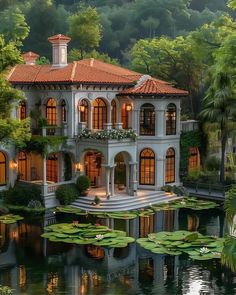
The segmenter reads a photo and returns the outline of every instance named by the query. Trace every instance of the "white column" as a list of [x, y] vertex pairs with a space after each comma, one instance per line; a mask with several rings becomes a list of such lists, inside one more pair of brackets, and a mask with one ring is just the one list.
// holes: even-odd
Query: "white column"
[[107, 123], [111, 123], [111, 103], [109, 103], [111, 102], [107, 103]]
[[181, 131], [180, 124], [181, 110], [181, 108], [179, 107], [177, 107], [176, 120], [176, 135], [180, 135]]
[[92, 125], [93, 115], [93, 107], [92, 105], [89, 109], [88, 114], [88, 129], [91, 130], [93, 129], [93, 123]]
[[105, 166], [106, 170], [106, 196], [110, 195], [110, 184], [109, 186], [110, 178], [110, 166]]
[[166, 128], [165, 115], [165, 110], [163, 109], [159, 109], [155, 110], [155, 135], [158, 136], [165, 136], [166, 132]]
[[115, 166], [114, 166], [112, 167], [111, 168], [111, 196], [114, 196], [115, 194], [115, 182], [114, 184], [115, 180]]
[[130, 175], [129, 171], [130, 173], [129, 169], [129, 165], [130, 164], [126, 163], [126, 192], [129, 196], [129, 182], [130, 178], [129, 173]]
[[134, 116], [133, 121], [132, 129], [133, 128], [135, 130], [138, 135], [140, 131], [139, 129], [140, 129], [139, 114], [139, 110], [137, 109], [136, 108], [133, 112], [133, 118]]
[[156, 182], [156, 187], [159, 189], [163, 186], [165, 185], [165, 157], [158, 157], [156, 160], [155, 174]]
[[138, 185], [137, 178], [137, 162], [129, 162], [131, 173], [130, 172], [131, 177], [130, 188], [130, 195], [135, 196], [137, 195], [137, 183]]
[[46, 157], [44, 154], [43, 159], [43, 178], [42, 191], [42, 195], [45, 196], [47, 195], [47, 182], [46, 167]]

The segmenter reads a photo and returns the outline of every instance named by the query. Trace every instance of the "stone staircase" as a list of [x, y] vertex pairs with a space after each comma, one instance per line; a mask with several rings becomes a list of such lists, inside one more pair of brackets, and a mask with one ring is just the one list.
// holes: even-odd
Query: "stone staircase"
[[71, 204], [74, 207], [89, 211], [97, 211], [95, 212], [104, 211], [110, 212], [113, 211], [121, 211], [137, 209], [148, 207], [155, 204], [166, 203], [173, 200], [182, 199], [174, 194], [166, 193], [162, 191], [148, 191], [146, 192], [142, 191], [142, 193], [138, 193], [138, 196], [119, 195], [111, 197], [107, 199], [104, 197], [100, 197], [101, 202], [97, 205], [93, 205], [94, 200], [94, 196], [88, 196], [79, 198]]

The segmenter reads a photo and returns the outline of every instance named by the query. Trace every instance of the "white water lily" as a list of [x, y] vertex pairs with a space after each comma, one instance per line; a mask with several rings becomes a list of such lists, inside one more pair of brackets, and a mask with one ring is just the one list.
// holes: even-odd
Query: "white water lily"
[[96, 235], [95, 239], [100, 240], [101, 240], [105, 237], [103, 236], [105, 235], [100, 234]]
[[200, 254], [205, 254], [210, 252], [210, 251], [207, 247], [203, 247], [201, 248], [200, 249]]

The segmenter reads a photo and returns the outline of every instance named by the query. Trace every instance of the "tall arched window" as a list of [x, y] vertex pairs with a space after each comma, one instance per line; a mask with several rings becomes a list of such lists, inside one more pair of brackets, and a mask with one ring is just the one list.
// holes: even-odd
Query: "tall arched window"
[[172, 103], [167, 106], [166, 117], [166, 135], [175, 135], [176, 133], [176, 108], [175, 104]]
[[175, 182], [175, 152], [173, 148], [169, 148], [166, 153], [165, 170], [165, 183], [171, 183]]
[[82, 122], [86, 123], [86, 129], [88, 126], [88, 101], [86, 99], [82, 99], [82, 100], [79, 106], [80, 118], [80, 122]]
[[21, 101], [20, 103], [19, 110], [19, 119], [22, 120], [26, 119], [26, 105], [25, 101]]
[[66, 105], [66, 103], [64, 99], [63, 99], [61, 103], [61, 121], [62, 123], [66, 123], [67, 121]]
[[199, 154], [198, 149], [197, 147], [194, 147], [190, 148], [189, 164], [188, 167], [190, 170], [198, 167], [199, 161]]
[[27, 180], [27, 158], [25, 152], [20, 152], [18, 155], [18, 168], [19, 178], [22, 180]]
[[53, 154], [49, 155], [46, 161], [46, 169], [47, 181], [58, 182], [58, 159], [56, 154]]
[[123, 123], [122, 126], [123, 129], [128, 129], [129, 127], [129, 114], [132, 108], [130, 104], [125, 104], [125, 102], [122, 106], [121, 115], [121, 122]]
[[141, 185], [155, 185], [155, 155], [153, 151], [151, 149], [147, 148], [143, 150], [142, 150], [140, 154], [140, 158], [139, 177], [139, 181]]
[[117, 110], [116, 103], [114, 99], [113, 99], [111, 103], [111, 118], [112, 128], [115, 128], [115, 124], [117, 123], [117, 112], [116, 114]]
[[3, 152], [0, 152], [0, 186], [6, 185], [6, 157]]
[[93, 129], [103, 129], [104, 122], [105, 123], [107, 123], [107, 107], [105, 101], [101, 98], [97, 98], [93, 103]]
[[56, 100], [52, 98], [51, 98], [47, 101], [46, 108], [46, 116], [48, 125], [56, 126], [57, 124], [57, 109]]
[[155, 134], [155, 109], [153, 105], [148, 103], [146, 103], [142, 105], [140, 111], [140, 135], [147, 135], [154, 136]]

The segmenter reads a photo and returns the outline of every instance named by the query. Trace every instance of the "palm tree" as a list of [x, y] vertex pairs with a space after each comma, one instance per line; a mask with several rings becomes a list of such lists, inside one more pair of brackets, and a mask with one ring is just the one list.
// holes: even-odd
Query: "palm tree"
[[224, 201], [224, 206], [226, 214], [226, 218], [228, 222], [230, 229], [230, 234], [226, 237], [221, 257], [221, 262], [228, 267], [233, 271], [236, 272], [236, 236], [234, 220], [236, 215], [236, 186], [234, 185], [226, 194], [225, 203]]
[[220, 72], [216, 74], [216, 75], [211, 86], [208, 88], [207, 94], [203, 100], [203, 109], [199, 115], [201, 119], [205, 122], [212, 123], [216, 124], [220, 131], [221, 153], [220, 176], [220, 182], [223, 183], [225, 179], [225, 158], [226, 144], [229, 136], [235, 126], [236, 110], [236, 98], [231, 77], [227, 74]]

